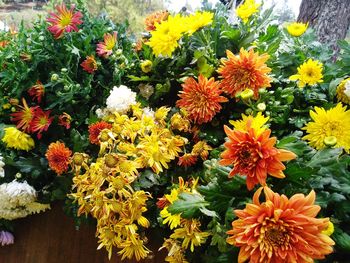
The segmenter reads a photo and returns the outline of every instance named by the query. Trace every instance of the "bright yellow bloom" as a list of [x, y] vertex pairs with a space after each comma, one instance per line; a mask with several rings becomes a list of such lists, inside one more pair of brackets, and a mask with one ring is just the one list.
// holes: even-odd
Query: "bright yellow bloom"
[[170, 108], [168, 108], [163, 106], [156, 110], [156, 111], [154, 115], [155, 116], [155, 120], [163, 125], [165, 124], [165, 120], [169, 111], [170, 111]]
[[337, 94], [337, 98], [339, 102], [342, 102], [346, 104], [350, 105], [350, 78], [346, 78], [348, 79], [344, 79], [338, 86], [336, 92]]
[[306, 86], [307, 84], [310, 85], [315, 85], [318, 83], [322, 83], [323, 81], [323, 76], [322, 72], [323, 64], [317, 60], [315, 60], [309, 59], [308, 61], [303, 63], [302, 65], [298, 67], [297, 72], [298, 73], [289, 77], [289, 80], [298, 81], [298, 87], [302, 88]]
[[191, 35], [195, 32], [201, 28], [211, 24], [212, 23], [214, 14], [206, 11], [204, 12], [197, 11], [195, 14], [189, 16], [184, 18], [185, 20], [185, 24], [187, 29], [186, 32], [190, 35]]
[[195, 246], [199, 246], [204, 243], [206, 242], [206, 238], [211, 234], [207, 232], [202, 232], [199, 228], [200, 224], [199, 220], [195, 219], [189, 219], [191, 220], [184, 219], [182, 223], [182, 227], [175, 230], [173, 234], [169, 237], [175, 239], [183, 239], [182, 246], [182, 247], [186, 249], [190, 246], [191, 253], [192, 252], [193, 252]]
[[230, 120], [229, 123], [234, 126], [235, 129], [244, 132], [248, 132], [248, 127], [253, 128], [258, 136], [259, 135], [267, 129], [266, 125], [265, 125], [269, 119], [269, 117], [264, 117], [261, 112], [258, 112], [256, 116], [254, 117], [251, 115], [245, 116], [247, 115], [242, 114], [242, 120], [235, 120], [237, 121]]
[[245, 0], [245, 2], [239, 6], [236, 10], [236, 15], [242, 19], [244, 23], [247, 23], [249, 18], [254, 14], [258, 12], [259, 11], [258, 8], [259, 8], [261, 4], [256, 3], [254, 0]]
[[295, 22], [290, 24], [286, 27], [289, 34], [293, 36], [298, 37], [305, 33], [308, 27], [308, 23], [303, 23]]
[[134, 257], [135, 257], [137, 261], [141, 261], [139, 260], [146, 258], [150, 250], [149, 250], [144, 246], [143, 241], [139, 239], [135, 239], [135, 241], [130, 240], [123, 242], [124, 243], [119, 246], [123, 249], [117, 253], [120, 255], [122, 255], [121, 261], [122, 260], [126, 258], [130, 259]]
[[152, 48], [153, 52], [156, 56], [161, 56], [159, 55], [171, 57], [172, 54], [179, 45], [178, 41], [182, 36], [185, 30], [183, 26], [183, 19], [180, 15], [172, 16], [170, 15], [167, 20], [159, 24], [156, 24], [156, 29], [150, 33], [152, 36], [147, 44]]
[[3, 139], [2, 137], [2, 141], [6, 144], [6, 147], [11, 148], [13, 148], [17, 150], [23, 150], [28, 151], [33, 148], [34, 148], [35, 144], [33, 139], [27, 134], [21, 131], [14, 127], [8, 127], [4, 129], [5, 133]]
[[181, 214], [172, 214], [166, 209], [169, 207], [166, 207], [161, 210], [160, 215], [164, 220], [163, 219], [163, 224], [167, 224], [167, 222], [171, 230], [172, 229], [173, 229], [180, 225], [181, 219]]
[[309, 144], [319, 150], [325, 148], [332, 143], [329, 142], [333, 141], [334, 147], [343, 147], [345, 151], [350, 152], [350, 111], [343, 107], [341, 103], [338, 103], [336, 107], [326, 110], [323, 108], [315, 107], [314, 111], [310, 111], [310, 116], [313, 121], [306, 124], [307, 125], [303, 128], [308, 134], [302, 138], [309, 141]]
[[328, 235], [326, 236], [331, 236], [334, 232], [334, 224], [330, 221], [329, 221], [328, 226], [324, 231], [323, 229], [322, 233]]

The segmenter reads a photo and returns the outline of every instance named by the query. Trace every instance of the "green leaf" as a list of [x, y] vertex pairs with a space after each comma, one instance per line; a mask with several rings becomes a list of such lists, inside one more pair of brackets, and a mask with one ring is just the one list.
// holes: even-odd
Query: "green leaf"
[[174, 202], [170, 207], [169, 205], [168, 211], [173, 214], [180, 214], [181, 212], [182, 217], [187, 218], [191, 218], [195, 217], [200, 211], [206, 215], [211, 216], [211, 217], [216, 216], [216, 212], [208, 210], [203, 208], [209, 205], [209, 203], [205, 201], [205, 200], [203, 196], [199, 194], [187, 193], [181, 193], [178, 200]]
[[342, 249], [348, 251], [350, 251], [350, 235], [342, 231], [336, 231], [332, 236], [335, 241], [337, 246]]

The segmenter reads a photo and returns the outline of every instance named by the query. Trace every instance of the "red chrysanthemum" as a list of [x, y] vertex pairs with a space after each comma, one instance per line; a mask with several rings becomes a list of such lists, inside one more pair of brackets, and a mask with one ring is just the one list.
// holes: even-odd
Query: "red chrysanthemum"
[[219, 82], [214, 81], [214, 78], [208, 79], [201, 74], [198, 78], [198, 82], [192, 77], [187, 78], [184, 84], [182, 84], [183, 89], [179, 95], [180, 99], [175, 103], [179, 107], [185, 109], [188, 114], [188, 118], [196, 123], [200, 124], [209, 122], [222, 108], [220, 103], [227, 101], [227, 98], [219, 95], [223, 92], [219, 87]]
[[114, 32], [113, 35], [108, 33], [106, 34], [104, 34], [104, 41], [97, 44], [97, 48], [96, 51], [98, 55], [98, 56], [105, 57], [105, 58], [109, 56], [113, 53], [113, 48], [116, 46], [117, 42], [117, 32]]
[[197, 162], [198, 156], [190, 153], [187, 153], [182, 156], [180, 158], [179, 156], [178, 165], [181, 166], [187, 167], [192, 166]]
[[264, 63], [269, 59], [269, 55], [265, 53], [260, 56], [258, 53], [254, 53], [253, 49], [247, 51], [241, 48], [239, 55], [235, 56], [231, 51], [227, 50], [227, 59], [222, 59], [222, 64], [218, 70], [218, 72], [223, 79], [221, 83], [221, 87], [226, 93], [230, 94], [232, 98], [246, 89], [250, 89], [254, 91], [254, 99], [258, 98], [259, 95], [258, 90], [262, 88], [270, 87], [271, 78], [267, 74], [272, 70]]
[[70, 161], [70, 157], [72, 154], [71, 150], [65, 146], [65, 144], [58, 141], [50, 144], [45, 155], [48, 161], [49, 165], [49, 167], [59, 175], [60, 175], [68, 170]]
[[79, 12], [74, 12], [75, 7], [76, 6], [72, 5], [69, 11], [64, 3], [56, 7], [57, 13], [57, 14], [52, 12], [50, 13], [50, 17], [47, 18], [47, 22], [51, 25], [47, 29], [53, 34], [55, 39], [59, 39], [63, 36], [64, 32], [78, 31], [78, 25], [82, 24], [82, 20], [80, 19], [84, 16]]
[[158, 198], [158, 202], [157, 200], [156, 204], [159, 209], [162, 209], [171, 204], [168, 199], [164, 196], [160, 198]]
[[16, 127], [22, 130], [27, 133], [30, 133], [32, 130], [31, 124], [36, 110], [39, 106], [32, 107], [28, 107], [26, 100], [22, 97], [22, 102], [23, 106], [18, 105], [17, 107], [21, 110], [15, 112], [11, 114], [12, 118], [12, 121], [17, 123]]
[[38, 80], [37, 79], [36, 85], [33, 85], [28, 91], [29, 95], [35, 100], [37, 100], [38, 103], [41, 103], [42, 98], [45, 92], [45, 88], [42, 83]]
[[97, 63], [93, 55], [91, 56], [87, 56], [87, 58], [80, 64], [85, 71], [91, 74], [95, 71], [97, 70]]
[[150, 31], [154, 31], [156, 28], [156, 24], [160, 24], [163, 21], [167, 20], [168, 16], [169, 16], [169, 12], [167, 11], [158, 11], [156, 12], [151, 14], [147, 16], [144, 23], [145, 23], [145, 30]]
[[98, 137], [103, 129], [111, 129], [112, 127], [112, 125], [111, 124], [104, 121], [100, 121], [93, 124], [89, 125], [89, 139], [92, 144], [99, 144], [99, 140]]
[[66, 129], [70, 129], [70, 126], [72, 118], [68, 113], [64, 112], [63, 111], [63, 115], [62, 113], [58, 118], [58, 125], [65, 127]]
[[31, 131], [34, 132], [38, 132], [37, 137], [39, 139], [41, 139], [42, 135], [41, 133], [44, 131], [47, 131], [48, 128], [51, 124], [53, 119], [54, 118], [49, 116], [51, 111], [50, 110], [46, 111], [44, 111], [40, 108], [39, 108], [35, 110], [33, 119], [31, 125]]
[[233, 229], [226, 233], [231, 236], [226, 239], [228, 243], [235, 246], [240, 247], [238, 262], [241, 263], [247, 262], [256, 263], [264, 262], [269, 263], [290, 263], [294, 262], [303, 263], [309, 263], [314, 262], [314, 259], [322, 259], [333, 251], [332, 247], [335, 243], [330, 237], [322, 233], [328, 226], [329, 222], [329, 218], [315, 218], [320, 210], [320, 206], [314, 204], [315, 200], [315, 192], [311, 191], [306, 197], [302, 194], [296, 194], [289, 199], [284, 195], [279, 195], [267, 187], [264, 187], [266, 202], [260, 203], [259, 199], [263, 187], [254, 194], [253, 203], [247, 204], [245, 209], [233, 211], [239, 219], [232, 222]]
[[285, 167], [281, 161], [287, 161], [296, 158], [295, 154], [289, 151], [275, 148], [274, 146], [277, 139], [274, 137], [270, 137], [271, 130], [267, 129], [259, 134], [252, 128], [247, 128], [248, 131], [232, 130], [228, 127], [224, 125], [224, 129], [229, 139], [224, 145], [226, 149], [221, 155], [220, 165], [233, 165], [233, 169], [231, 171], [229, 176], [232, 177], [238, 174], [247, 176], [246, 182], [248, 190], [252, 190], [256, 184], [266, 185], [266, 179], [268, 174], [277, 178], [285, 178], [283, 171]]

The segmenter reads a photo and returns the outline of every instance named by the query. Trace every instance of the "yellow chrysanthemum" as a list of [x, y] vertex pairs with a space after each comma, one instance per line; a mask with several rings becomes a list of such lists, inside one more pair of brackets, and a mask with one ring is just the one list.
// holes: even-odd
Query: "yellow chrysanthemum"
[[338, 101], [342, 102], [346, 104], [350, 105], [350, 78], [346, 78], [348, 79], [344, 79], [338, 86], [336, 92]]
[[187, 29], [186, 32], [190, 35], [191, 35], [195, 32], [201, 28], [211, 24], [212, 23], [214, 14], [210, 12], [202, 12], [198, 11], [193, 15], [191, 15], [185, 18], [185, 24]]
[[295, 22], [290, 24], [286, 27], [289, 34], [293, 36], [298, 37], [305, 33], [308, 27], [308, 23], [303, 23]]
[[160, 211], [160, 215], [164, 220], [163, 219], [163, 224], [168, 224], [171, 230], [172, 229], [173, 229], [180, 225], [181, 219], [181, 214], [172, 214], [167, 210], [168, 208], [167, 206]]
[[166, 56], [170, 57], [175, 50], [179, 45], [178, 41], [182, 36], [185, 30], [183, 24], [183, 18], [179, 15], [174, 16], [169, 16], [167, 21], [163, 21], [162, 23], [156, 25], [156, 29], [152, 32], [151, 31], [152, 36], [147, 44], [152, 48], [153, 52], [156, 56]]
[[259, 8], [261, 4], [256, 3], [254, 0], [247, 0], [237, 8], [236, 11], [237, 16], [241, 18], [245, 24], [246, 23], [247, 23], [249, 18], [254, 14], [258, 12], [259, 11], [258, 7]]
[[206, 239], [206, 238], [211, 234], [207, 232], [203, 232], [199, 229], [200, 223], [197, 219], [192, 219], [188, 220], [184, 218], [182, 224], [181, 222], [182, 227], [175, 230], [173, 234], [169, 237], [175, 239], [183, 239], [182, 246], [182, 247], [186, 249], [190, 246], [191, 253], [192, 252], [193, 252], [195, 246], [199, 246], [204, 243], [205, 243]]
[[294, 81], [298, 81], [298, 87], [302, 88], [306, 86], [307, 84], [310, 85], [315, 85], [318, 83], [322, 83], [323, 81], [323, 76], [322, 71], [323, 65], [320, 61], [310, 59], [306, 62], [305, 62], [300, 66], [297, 68], [298, 73], [289, 77], [289, 79]]
[[269, 117], [264, 117], [261, 112], [258, 112], [256, 116], [254, 117], [251, 115], [245, 116], [247, 115], [242, 114], [242, 120], [235, 120], [237, 121], [230, 120], [229, 123], [234, 126], [235, 129], [243, 132], [247, 132], [249, 127], [254, 129], [258, 137], [258, 135], [259, 135], [267, 129], [266, 125], [265, 125], [269, 119]]
[[134, 257], [135, 257], [137, 261], [141, 261], [139, 260], [146, 258], [150, 250], [145, 247], [143, 241], [139, 239], [134, 239], [136, 240], [129, 240], [120, 245], [120, 247], [123, 249], [117, 253], [120, 255], [122, 255], [122, 260], [126, 258], [130, 259]]
[[4, 129], [5, 133], [4, 138], [3, 136], [2, 140], [6, 145], [6, 147], [11, 148], [13, 148], [17, 150], [23, 150], [28, 151], [34, 148], [35, 144], [33, 139], [27, 134], [21, 131], [14, 127], [8, 127]]
[[323, 108], [315, 107], [315, 111], [310, 111], [310, 115], [313, 121], [308, 123], [304, 128], [308, 134], [302, 138], [309, 141], [309, 144], [319, 150], [324, 148], [328, 146], [338, 147], [342, 147], [348, 152], [350, 152], [350, 111], [343, 107], [340, 102], [336, 107], [326, 110]]

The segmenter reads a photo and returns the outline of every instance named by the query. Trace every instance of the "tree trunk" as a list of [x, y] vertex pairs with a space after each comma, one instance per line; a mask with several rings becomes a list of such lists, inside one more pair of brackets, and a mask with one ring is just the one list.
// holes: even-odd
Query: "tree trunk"
[[338, 51], [337, 44], [337, 40], [344, 39], [349, 28], [350, 22], [350, 0], [302, 0], [302, 1], [298, 18], [298, 21], [306, 23], [307, 21], [311, 27], [315, 30], [321, 43], [329, 44], [336, 51]]

